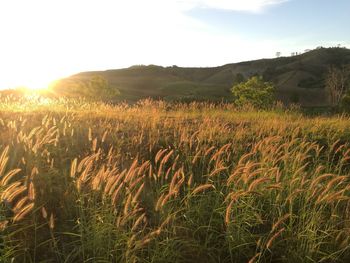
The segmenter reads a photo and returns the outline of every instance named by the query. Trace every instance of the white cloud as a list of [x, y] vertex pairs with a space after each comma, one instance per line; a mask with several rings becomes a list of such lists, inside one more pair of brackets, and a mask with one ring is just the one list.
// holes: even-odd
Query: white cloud
[[179, 0], [175, 1], [188, 8], [200, 7], [203, 8], [209, 8], [229, 10], [238, 11], [257, 12], [261, 12], [266, 7], [283, 3], [290, 0]]
[[0, 49], [0, 88], [20, 85], [44, 83], [57, 78], [87, 70], [99, 70], [126, 67], [136, 64], [149, 64], [189, 66], [211, 66], [243, 60], [272, 55], [277, 51], [278, 41], [264, 44], [253, 42], [233, 33], [222, 34], [203, 21], [198, 20], [186, 15], [186, 11], [194, 7], [214, 8], [258, 12], [263, 10], [266, 6], [283, 2], [283, 0], [246, 0], [242, 1], [228, 0], [78, 0], [5, 0], [0, 0], [0, 30], [1, 34]]

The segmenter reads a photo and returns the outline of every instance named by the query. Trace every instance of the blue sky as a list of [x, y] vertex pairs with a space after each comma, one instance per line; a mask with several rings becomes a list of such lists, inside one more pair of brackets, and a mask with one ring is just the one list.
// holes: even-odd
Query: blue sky
[[285, 56], [320, 46], [333, 46], [340, 45], [350, 47], [350, 0], [344, 0], [30, 0], [0, 0], [0, 7], [0, 89], [22, 85], [32, 87], [46, 86], [52, 80], [83, 71], [119, 68], [142, 64], [172, 65], [205, 67], [261, 58], [273, 58], [278, 50]]
[[237, 34], [253, 41], [257, 41], [269, 39], [298, 41], [295, 45], [296, 52], [299, 47], [309, 46], [311, 48], [320, 45], [332, 45], [333, 43], [346, 44], [350, 44], [350, 26], [350, 1], [346, 0], [292, 0], [267, 7], [261, 12], [238, 11], [234, 10], [206, 8], [196, 8], [188, 11], [188, 15], [205, 22], [217, 30], [225, 34]]

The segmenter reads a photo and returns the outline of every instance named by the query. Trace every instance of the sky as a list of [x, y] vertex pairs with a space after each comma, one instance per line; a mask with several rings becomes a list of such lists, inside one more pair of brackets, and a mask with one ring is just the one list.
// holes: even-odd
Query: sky
[[277, 50], [287, 57], [293, 52], [301, 52], [321, 46], [327, 47], [340, 45], [350, 48], [350, 0], [344, 0], [29, 0], [0, 0], [0, 89], [22, 86], [33, 88], [42, 88], [53, 80], [84, 71], [113, 69], [128, 67], [134, 65], [192, 66], [201, 67], [214, 66], [255, 59], [275, 57]]

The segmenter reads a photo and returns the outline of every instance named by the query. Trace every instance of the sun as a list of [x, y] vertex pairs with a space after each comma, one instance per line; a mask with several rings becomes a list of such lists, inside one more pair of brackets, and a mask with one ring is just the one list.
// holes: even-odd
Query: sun
[[33, 92], [40, 91], [48, 90], [52, 85], [58, 78], [55, 74], [47, 74], [46, 75], [44, 71], [40, 73], [31, 71], [33, 72], [16, 72], [16, 74], [8, 74], [6, 79], [0, 77], [0, 91], [3, 90], [19, 89]]
[[22, 87], [31, 91], [40, 91], [45, 90], [49, 88], [53, 81], [53, 80], [38, 79], [34, 79], [32, 80], [28, 80]]

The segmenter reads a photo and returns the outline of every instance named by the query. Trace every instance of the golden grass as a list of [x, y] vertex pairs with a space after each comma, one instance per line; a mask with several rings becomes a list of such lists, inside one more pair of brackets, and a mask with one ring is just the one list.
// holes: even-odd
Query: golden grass
[[15, 254], [18, 260], [47, 261], [55, 254], [55, 261], [78, 262], [100, 260], [106, 262], [185, 262], [184, 257], [198, 261], [214, 257], [224, 262], [256, 262], [281, 261], [288, 253], [297, 261], [299, 255], [314, 261], [343, 261], [350, 256], [350, 241], [348, 236], [350, 225], [350, 188], [349, 183], [350, 161], [350, 119], [345, 116], [321, 117], [310, 118], [287, 110], [278, 110], [269, 112], [239, 111], [229, 104], [216, 105], [195, 103], [170, 105], [164, 102], [143, 101], [135, 105], [112, 105], [63, 100], [40, 104], [2, 98], [0, 122], [0, 192], [2, 203], [0, 213], [0, 231], [7, 231], [5, 245], [19, 248]]

